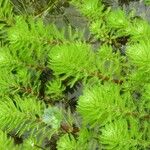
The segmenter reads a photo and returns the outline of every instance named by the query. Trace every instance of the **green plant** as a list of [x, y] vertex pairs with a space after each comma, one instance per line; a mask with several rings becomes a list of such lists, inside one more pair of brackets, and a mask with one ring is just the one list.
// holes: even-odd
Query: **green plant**
[[144, 0], [144, 1], [146, 5], [150, 5], [150, 1], [148, 0]]
[[[134, 14], [128, 14], [120, 8], [114, 11], [111, 7], [106, 7], [103, 1], [94, 0], [68, 1], [81, 12], [83, 16], [88, 18], [91, 37], [87, 40], [83, 37], [84, 33], [75, 28], [70, 25], [67, 26], [67, 33], [65, 29], [58, 29], [54, 23], [44, 24], [42, 13], [40, 15], [29, 13], [16, 13], [13, 8], [12, 2], [8, 0], [0, 0], [0, 38], [1, 42], [0, 53], [0, 149], [4, 150], [8, 149], [21, 150], [37, 149], [80, 150], [123, 150], [148, 150], [150, 147], [150, 96], [149, 92], [150, 88], [150, 44], [149, 40], [150, 36], [150, 24], [145, 20], [134, 17]], [[79, 89], [84, 91], [77, 97], [69, 98], [69, 94]], [[53, 9], [57, 2], [49, 1], [48, 10]], [[100, 46], [93, 50], [93, 41], [100, 41]], [[122, 52], [122, 46], [126, 46], [125, 53]], [[22, 139], [19, 144], [17, 139]]]

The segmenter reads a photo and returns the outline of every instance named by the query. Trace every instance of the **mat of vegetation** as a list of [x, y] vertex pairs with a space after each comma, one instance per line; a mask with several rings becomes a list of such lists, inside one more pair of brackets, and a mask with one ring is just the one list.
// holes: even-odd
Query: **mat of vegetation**
[[113, 0], [67, 0], [0, 0], [0, 150], [95, 150], [150, 150], [150, 23], [149, 25], [150, 15], [149, 10], [150, 0]]

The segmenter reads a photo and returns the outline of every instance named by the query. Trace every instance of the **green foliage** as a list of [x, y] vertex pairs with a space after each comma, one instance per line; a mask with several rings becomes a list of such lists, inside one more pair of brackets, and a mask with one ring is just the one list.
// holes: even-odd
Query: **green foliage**
[[[33, 18], [30, 18], [26, 20], [25, 18], [21, 16], [17, 16], [15, 25], [11, 27], [8, 31], [8, 39], [10, 43], [10, 48], [13, 48], [13, 51], [14, 55], [18, 54], [19, 59], [24, 62], [27, 62], [32, 64], [36, 63], [35, 64], [43, 65], [46, 58], [45, 57], [47, 50], [48, 52], [48, 47], [44, 45], [49, 42], [47, 41], [51, 39], [48, 28], [44, 26], [42, 20], [34, 21]], [[18, 50], [18, 49], [23, 49], [19, 51]], [[35, 61], [37, 62], [34, 62]]]
[[57, 149], [62, 150], [77, 150], [76, 143], [76, 141], [72, 135], [64, 134], [66, 135], [63, 135], [60, 139], [57, 144]]
[[102, 45], [98, 51], [97, 50], [96, 57], [96, 61], [97, 69], [99, 69], [101, 73], [105, 76], [109, 76], [111, 79], [116, 78], [116, 79], [119, 78], [121, 79], [122, 77], [121, 70], [123, 69], [123, 65], [124, 59], [125, 58], [121, 57], [119, 53], [114, 53], [112, 47], [107, 45]]
[[63, 86], [60, 79], [56, 79], [51, 81], [47, 84], [47, 90], [46, 91], [47, 95], [48, 95], [55, 100], [59, 100], [59, 99], [63, 98], [63, 93], [65, 89], [65, 88], [64, 84]]
[[137, 69], [143, 70], [141, 71], [149, 73], [150, 70], [149, 69], [150, 61], [149, 63], [150, 57], [149, 59], [150, 55], [150, 51], [149, 53], [150, 46], [150, 42], [147, 40], [140, 40], [140, 42], [134, 44], [129, 46], [127, 49], [127, 54], [129, 57], [129, 61], [130, 61], [135, 65], [139, 68]]
[[72, 78], [69, 84], [69, 85], [73, 86], [75, 82], [81, 79], [85, 78], [89, 75], [95, 70], [95, 66], [93, 62], [94, 60], [94, 53], [91, 51], [89, 46], [81, 43], [77, 43], [67, 44], [64, 43], [63, 45], [53, 47], [50, 52], [49, 55], [50, 60], [49, 65], [52, 69], [56, 75], [61, 75], [64, 81], [67, 77], [71, 77]]
[[150, 0], [144, 0], [144, 1], [146, 5], [150, 5]]
[[[83, 96], [80, 97], [78, 104], [78, 110], [82, 116], [84, 121], [87, 123], [85, 124], [89, 124], [93, 126], [94, 126], [97, 124], [101, 125], [105, 125], [106, 123], [119, 116], [121, 116], [124, 114], [122, 113], [126, 111], [125, 105], [126, 107], [126, 101], [122, 99], [119, 94], [120, 89], [119, 87], [112, 84], [107, 85], [106, 83], [106, 85], [99, 87], [100, 86], [95, 86], [88, 89], [84, 92]], [[115, 94], [115, 95], [113, 94], [114, 92]]]
[[[28, 10], [39, 3], [39, 1], [23, 1], [19, 4], [24, 7], [24, 11], [16, 11], [17, 6], [13, 6], [9, 0], [1, 0], [0, 3], [0, 70], [0, 149], [25, 150], [51, 149], [66, 150], [128, 150], [146, 150], [150, 148], [150, 96], [149, 92], [150, 88], [150, 44], [149, 40], [150, 36], [150, 26], [148, 21], [138, 17], [133, 13], [128, 13], [120, 8], [115, 10], [105, 5], [104, 1], [95, 0], [50, 1], [46, 7], [39, 12], [34, 10], [28, 12]], [[70, 5], [78, 9], [81, 14], [88, 19], [89, 37], [85, 38], [84, 32], [71, 25], [65, 13], [61, 15], [67, 20], [66, 27], [61, 29], [51, 22], [45, 23], [43, 19], [47, 15], [49, 11], [53, 14], [58, 9], [64, 9], [65, 5]], [[21, 139], [19, 144], [16, 139]]]
[[132, 27], [131, 25], [129, 32], [130, 30], [130, 35], [132, 36], [132, 40], [137, 41], [144, 40], [148, 40], [149, 39], [150, 31], [150, 24], [149, 26], [148, 22], [144, 21], [145, 20], [135, 19], [133, 22]]
[[10, 0], [1, 0], [0, 3], [0, 9], [1, 7], [0, 12], [0, 21], [1, 21], [0, 25], [0, 29], [1, 29], [3, 25], [7, 25], [4, 23], [9, 23], [10, 19], [12, 19], [13, 15], [12, 10], [13, 8], [10, 2]]
[[[27, 98], [21, 99], [20, 97], [16, 96], [15, 96], [13, 100], [9, 98], [1, 99], [0, 104], [1, 109], [0, 113], [1, 119], [1, 128], [9, 131], [13, 131], [15, 128], [19, 134], [22, 135], [22, 134], [27, 131], [25, 130], [33, 132], [37, 128], [42, 125], [42, 122], [38, 121], [38, 118], [35, 116], [41, 116], [45, 106], [39, 102], [36, 102], [36, 98]], [[32, 108], [31, 106], [32, 104]]]
[[[15, 150], [15, 146], [12, 139], [8, 138], [6, 133], [4, 133], [1, 129], [0, 131], [0, 149], [5, 150], [6, 148], [9, 149]], [[16, 147], [17, 149], [17, 146]]]
[[143, 100], [141, 108], [144, 107], [146, 111], [149, 111], [150, 107], [150, 99], [149, 101], [150, 95], [149, 96], [150, 85], [148, 84], [144, 87], [145, 91], [143, 93], [143, 99], [145, 100]]
[[118, 36], [127, 35], [127, 31], [125, 30], [129, 30], [128, 29], [131, 25], [129, 18], [130, 20], [130, 18], [126, 16], [125, 11], [121, 10], [122, 9], [119, 9], [112, 11], [107, 15], [106, 20], [108, 26], [117, 32], [118, 33], [114, 33]]
[[80, 10], [84, 15], [95, 19], [102, 14], [102, 11], [104, 7], [104, 5], [102, 5], [101, 1], [97, 0], [92, 0], [94, 1], [88, 0], [81, 0], [83, 1], [78, 0], [76, 1], [72, 0], [73, 4], [75, 4]]
[[[126, 120], [122, 119], [123, 120], [118, 120], [108, 124], [103, 128], [101, 130], [102, 133], [100, 137], [100, 141], [103, 146], [103, 149], [110, 149], [114, 150], [125, 149], [125, 150], [134, 149], [136, 150], [137, 149], [136, 144], [137, 146], [137, 141], [138, 140], [134, 139], [134, 135], [133, 136], [131, 131], [131, 134], [128, 130], [128, 125]], [[137, 131], [133, 129], [131, 129], [135, 131], [134, 132], [135, 135], [135, 132], [139, 132]], [[138, 136], [140, 136], [139, 134]]]
[[120, 9], [113, 11], [111, 11], [107, 17], [107, 22], [110, 27], [116, 29], [123, 29], [129, 26], [129, 22], [124, 11]]
[[13, 8], [10, 2], [10, 0], [1, 0], [0, 3], [0, 46], [2, 43], [1, 39], [2, 40], [4, 40], [6, 36], [6, 31], [9, 25], [10, 26], [12, 24], [13, 16], [12, 10]]

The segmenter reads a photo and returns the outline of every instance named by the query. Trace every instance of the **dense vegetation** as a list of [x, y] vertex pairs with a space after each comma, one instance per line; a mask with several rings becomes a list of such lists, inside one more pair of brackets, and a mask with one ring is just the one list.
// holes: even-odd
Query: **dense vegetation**
[[[146, 150], [150, 149], [150, 51], [150, 25], [148, 21], [136, 15], [136, 11], [125, 11], [122, 6], [114, 10], [106, 1], [98, 0], [77, 0], [63, 1], [57, 0], [53, 1], [44, 0], [41, 4], [39, 0], [0, 0], [0, 150], [37, 150], [41, 149], [46, 150], [50, 149], [67, 150]], [[63, 8], [71, 6], [76, 9], [82, 16], [88, 20], [89, 36], [85, 37], [86, 30], [81, 30], [72, 25], [63, 11]], [[52, 21], [46, 22], [45, 19], [47, 14], [56, 14], [62, 12], [63, 18], [66, 22], [67, 26], [60, 28]], [[146, 5], [150, 4], [150, 0], [144, 0]]]

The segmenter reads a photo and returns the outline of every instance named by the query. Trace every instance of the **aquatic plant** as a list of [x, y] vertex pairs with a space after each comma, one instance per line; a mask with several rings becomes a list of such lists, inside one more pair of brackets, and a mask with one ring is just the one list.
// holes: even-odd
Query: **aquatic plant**
[[[74, 0], [65, 2], [74, 6], [84, 17], [88, 18], [88, 22], [90, 34], [88, 39], [84, 38], [84, 32], [72, 27], [69, 23], [67, 26], [67, 32], [65, 28], [60, 29], [53, 23], [44, 23], [43, 18], [43, 12], [40, 15], [28, 13], [15, 13], [13, 3], [9, 0], [0, 0], [0, 38], [1, 42], [0, 53], [0, 150], [10, 149], [19, 150], [39, 149], [78, 150], [123, 150], [146, 150], [150, 148], [150, 96], [149, 92], [150, 88], [150, 25], [146, 20], [137, 17], [119, 8], [115, 10], [111, 7], [107, 7], [103, 1], [93, 0]], [[58, 1], [52, 1], [48, 4], [50, 9], [46, 9], [46, 13], [61, 3]], [[99, 43], [98, 47], [94, 47], [95, 42]], [[124, 52], [121, 47], [125, 47]], [[75, 92], [79, 94], [72, 95]]]

